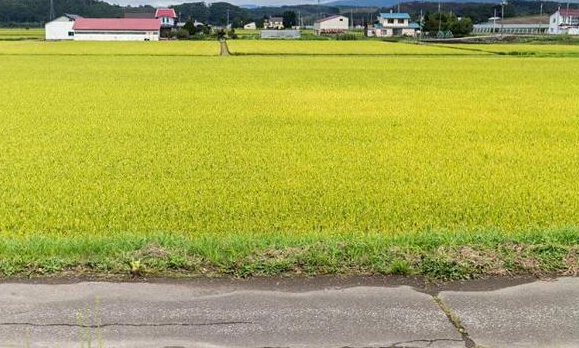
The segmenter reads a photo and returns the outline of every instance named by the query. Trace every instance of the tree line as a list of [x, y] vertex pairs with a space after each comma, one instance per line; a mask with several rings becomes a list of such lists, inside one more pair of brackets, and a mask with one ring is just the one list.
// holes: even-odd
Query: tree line
[[[264, 19], [270, 16], [277, 16], [287, 18], [287, 24], [299, 24], [300, 21], [311, 25], [316, 19], [336, 14], [342, 14], [352, 18], [355, 25], [363, 25], [372, 24], [380, 12], [398, 11], [398, 6], [387, 8], [367, 7], [368, 8], [316, 5], [304, 5], [273, 7], [242, 8], [225, 2], [208, 3], [196, 2], [172, 6], [180, 16], [181, 21], [192, 19], [215, 26], [225, 26], [228, 20], [233, 27], [240, 27], [249, 22], [255, 22], [258, 26], [262, 25]], [[0, 0], [0, 26], [22, 26], [23, 23], [35, 25], [41, 25], [49, 20], [50, 0]], [[55, 13], [57, 16], [67, 13], [77, 14], [88, 17], [123, 17], [125, 12], [151, 12], [155, 9], [150, 6], [135, 7], [114, 5], [98, 0], [54, 0]], [[500, 14], [500, 5], [491, 3], [457, 3], [447, 2], [443, 4], [442, 12], [447, 13], [449, 17], [453, 16], [471, 19], [473, 23], [485, 22], [494, 14], [495, 10]], [[535, 1], [527, 1], [513, 0], [505, 8], [505, 17], [510, 17], [539, 14], [540, 9], [540, 3]], [[407, 2], [400, 4], [400, 11], [410, 13], [414, 21], [418, 21], [421, 13], [436, 13], [438, 4], [434, 2]], [[559, 3], [551, 2], [544, 2], [544, 14], [555, 12]]]

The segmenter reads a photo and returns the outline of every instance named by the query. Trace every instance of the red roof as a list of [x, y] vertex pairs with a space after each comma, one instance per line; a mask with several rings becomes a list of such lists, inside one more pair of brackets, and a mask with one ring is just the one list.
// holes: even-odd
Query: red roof
[[161, 8], [163, 9], [157, 9], [155, 14], [155, 18], [166, 17], [173, 18], [177, 18], [177, 16], [175, 10], [173, 9]]
[[72, 29], [79, 30], [160, 30], [160, 21], [157, 19], [147, 19], [125, 18], [80, 18], [75, 21]]
[[570, 17], [568, 16], [575, 17], [579, 17], [579, 10], [577, 9], [571, 9], [567, 10], [565, 9], [561, 9], [560, 11], [560, 15], [563, 17]]

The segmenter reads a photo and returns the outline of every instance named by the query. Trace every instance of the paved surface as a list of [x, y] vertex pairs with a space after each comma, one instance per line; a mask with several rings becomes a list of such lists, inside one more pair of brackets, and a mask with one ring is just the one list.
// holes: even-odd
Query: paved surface
[[[476, 344], [488, 347], [579, 347], [579, 278], [562, 278], [555, 282], [537, 282], [487, 291], [451, 291], [400, 286], [389, 287], [374, 281], [328, 281], [319, 283], [295, 279], [291, 284], [263, 279], [259, 284], [240, 281], [195, 281], [172, 284], [154, 283], [108, 283], [38, 284], [8, 283], [0, 284], [0, 347], [88, 347], [122, 347], [440, 347], [472, 347]], [[457, 315], [467, 332], [459, 332], [460, 325], [448, 318], [449, 309]], [[433, 294], [441, 300], [436, 303]]]
[[454, 311], [468, 331], [471, 339], [479, 345], [486, 347], [579, 347], [579, 278], [564, 278], [553, 282], [538, 282], [487, 292], [443, 292], [438, 296]]

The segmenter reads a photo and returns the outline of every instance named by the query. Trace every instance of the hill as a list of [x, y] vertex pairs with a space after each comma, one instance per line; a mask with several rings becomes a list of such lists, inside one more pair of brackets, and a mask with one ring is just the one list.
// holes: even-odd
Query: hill
[[[389, 7], [397, 5], [400, 1], [392, 0], [340, 0], [329, 2], [324, 4], [328, 6], [337, 6], [344, 7], [342, 6], [361, 7]], [[498, 2], [494, 0], [449, 0], [444, 3], [452, 2], [463, 3], [491, 3], [495, 4]], [[426, 0], [426, 2], [437, 2], [434, 0], [430, 1]]]
[[[245, 8], [225, 2], [208, 3], [200, 2], [188, 3], [172, 6], [180, 16], [181, 21], [191, 18], [212, 25], [222, 26], [226, 24], [229, 12], [229, 21], [235, 27], [239, 27], [246, 23], [254, 21], [260, 26], [264, 18], [271, 16], [280, 16], [287, 11], [295, 12], [305, 25], [311, 25], [315, 20], [325, 16], [336, 14], [344, 14], [353, 19], [354, 24], [363, 24], [374, 21], [378, 13], [392, 10], [410, 13], [414, 20], [418, 19], [420, 13], [434, 12], [438, 11], [438, 3], [431, 1], [404, 2], [399, 4], [394, 0], [341, 0], [319, 5], [297, 5], [276, 7], [270, 6]], [[0, 26], [40, 26], [49, 19], [50, 0], [0, 0]], [[152, 6], [133, 7], [129, 6], [125, 7], [96, 0], [54, 0], [55, 12], [57, 16], [67, 13], [71, 13], [89, 17], [121, 17], [128, 12], [153, 11]], [[496, 12], [500, 12], [500, 6], [496, 1], [484, 0], [477, 0], [473, 2], [466, 0], [461, 2], [446, 2], [442, 4], [442, 10], [464, 17], [470, 17], [475, 23], [486, 22]], [[540, 3], [535, 1], [521, 1], [517, 0], [509, 2], [505, 9], [505, 18], [535, 15], [540, 13]], [[551, 2], [544, 2], [544, 15], [556, 11], [559, 3]]]

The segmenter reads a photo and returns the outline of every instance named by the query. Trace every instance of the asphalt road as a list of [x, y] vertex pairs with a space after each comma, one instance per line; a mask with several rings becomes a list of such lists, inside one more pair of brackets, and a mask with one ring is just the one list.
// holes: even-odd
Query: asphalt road
[[426, 286], [417, 282], [387, 278], [316, 278], [308, 279], [206, 280], [172, 282], [126, 283], [87, 282], [58, 284], [0, 283], [0, 347], [172, 347], [476, 347], [579, 347], [579, 278], [561, 278], [555, 281], [536, 281], [529, 283], [519, 280], [496, 280], [445, 285], [441, 287]]

